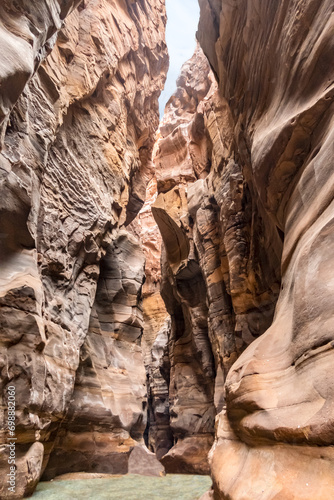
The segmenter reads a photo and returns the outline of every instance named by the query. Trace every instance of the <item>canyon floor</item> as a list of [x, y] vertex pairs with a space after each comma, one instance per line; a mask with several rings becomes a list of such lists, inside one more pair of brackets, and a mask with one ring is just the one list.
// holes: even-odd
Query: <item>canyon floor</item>
[[113, 476], [106, 478], [83, 479], [73, 478], [70, 480], [56, 480], [52, 482], [40, 482], [32, 498], [38, 500], [75, 500], [85, 498], [90, 498], [98, 500], [142, 500], [146, 499], [153, 500], [197, 500], [211, 487], [211, 479], [205, 476], [170, 475], [159, 478], [132, 475], [120, 476], [122, 477]]

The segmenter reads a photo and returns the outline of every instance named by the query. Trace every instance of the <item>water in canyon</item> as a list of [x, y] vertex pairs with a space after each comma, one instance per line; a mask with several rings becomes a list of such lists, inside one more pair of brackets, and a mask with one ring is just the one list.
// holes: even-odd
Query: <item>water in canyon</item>
[[88, 499], [101, 500], [105, 499], [122, 500], [196, 500], [200, 498], [211, 486], [211, 479], [207, 476], [179, 475], [167, 475], [163, 477], [150, 477], [135, 475], [126, 475], [122, 476], [108, 476], [108, 478], [79, 479], [75, 480], [58, 480], [47, 482], [40, 482], [32, 498], [35, 500], [65, 500]]

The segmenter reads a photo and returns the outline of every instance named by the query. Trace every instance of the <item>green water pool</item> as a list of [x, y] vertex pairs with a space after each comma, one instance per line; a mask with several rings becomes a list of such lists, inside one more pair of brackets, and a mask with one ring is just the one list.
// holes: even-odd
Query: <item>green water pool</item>
[[84, 500], [88, 499], [97, 500], [103, 499], [118, 500], [198, 500], [211, 486], [211, 479], [207, 476], [177, 475], [168, 475], [164, 477], [149, 477], [132, 475], [103, 478], [83, 479], [43, 482], [39, 483], [32, 499], [37, 500]]

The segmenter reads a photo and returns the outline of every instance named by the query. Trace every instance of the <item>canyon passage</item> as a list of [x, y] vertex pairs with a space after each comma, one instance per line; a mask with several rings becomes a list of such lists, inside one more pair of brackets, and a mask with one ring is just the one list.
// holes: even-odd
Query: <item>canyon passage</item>
[[[48, 481], [70, 482], [69, 499], [82, 481], [127, 481], [134, 476], [134, 498], [167, 498], [160, 484], [179, 485], [169, 494], [178, 499], [227, 500], [332, 500], [334, 496], [334, 319], [333, 312], [334, 170], [334, 0], [199, 0], [200, 12], [195, 53], [184, 65], [160, 121], [158, 100], [165, 83], [168, 67], [168, 51], [165, 38], [166, 8], [164, 0], [2, 0], [0, 7], [0, 451], [0, 499], [18, 499], [41, 494]], [[106, 484], [102, 498], [113, 498]], [[147, 483], [152, 489], [143, 497]]]

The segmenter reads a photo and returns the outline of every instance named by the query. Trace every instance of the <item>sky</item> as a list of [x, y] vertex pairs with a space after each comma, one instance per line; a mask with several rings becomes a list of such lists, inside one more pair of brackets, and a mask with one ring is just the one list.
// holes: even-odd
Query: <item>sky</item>
[[181, 67], [193, 54], [196, 46], [195, 33], [196, 34], [199, 17], [199, 9], [198, 0], [166, 0], [167, 16], [166, 38], [170, 61], [170, 65], [165, 88], [160, 97], [159, 103], [160, 105], [160, 116], [162, 117], [165, 105], [170, 97], [176, 89], [176, 81], [180, 73]]

